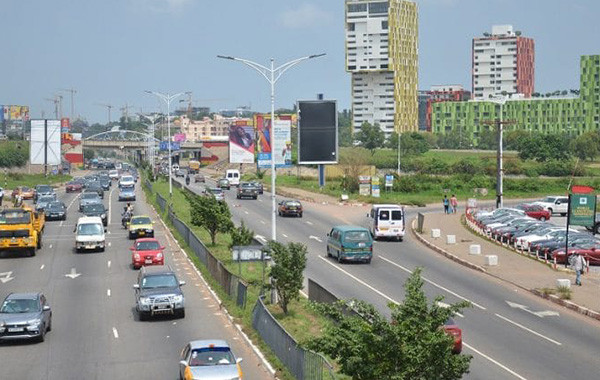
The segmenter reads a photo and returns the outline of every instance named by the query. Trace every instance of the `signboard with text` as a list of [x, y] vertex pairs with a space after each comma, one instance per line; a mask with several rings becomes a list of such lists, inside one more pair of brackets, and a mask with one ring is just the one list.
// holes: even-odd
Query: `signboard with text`
[[[167, 141], [162, 141], [159, 143], [159, 147], [160, 151], [168, 151], [169, 149], [169, 142]], [[180, 149], [180, 143], [176, 142], [170, 142], [171, 147], [171, 151], [175, 151]]]
[[595, 222], [596, 199], [596, 195], [580, 194], [571, 194], [569, 198], [569, 209], [568, 224], [589, 227], [593, 226]]

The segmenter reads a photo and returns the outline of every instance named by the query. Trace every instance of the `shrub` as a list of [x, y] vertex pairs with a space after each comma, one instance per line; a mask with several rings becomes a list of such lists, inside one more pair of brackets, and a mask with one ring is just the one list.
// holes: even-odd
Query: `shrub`
[[482, 166], [481, 161], [475, 158], [469, 158], [464, 158], [458, 161], [451, 166], [451, 172], [455, 174], [466, 174], [473, 175], [485, 172], [484, 171], [483, 164]]
[[[575, 168], [572, 161], [555, 160], [551, 160], [544, 163], [541, 167], [540, 174], [548, 176], [559, 177], [565, 176], [569, 176], [573, 174]], [[575, 175], [581, 175], [584, 170], [576, 170]]]
[[523, 169], [520, 163], [516, 160], [506, 160], [504, 164], [504, 173], [506, 174], [515, 175], [519, 175], [523, 174]]
[[528, 167], [524, 169], [524, 173], [527, 177], [534, 178], [539, 176], [539, 173], [537, 168], [532, 166], [533, 167]]
[[393, 186], [394, 191], [402, 192], [407, 193], [414, 193], [418, 191], [419, 187], [416, 180], [414, 176], [410, 175], [400, 176], [400, 179], [394, 182], [394, 188]]

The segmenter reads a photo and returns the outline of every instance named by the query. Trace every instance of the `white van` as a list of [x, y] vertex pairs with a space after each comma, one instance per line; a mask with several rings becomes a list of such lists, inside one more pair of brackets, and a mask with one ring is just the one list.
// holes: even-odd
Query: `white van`
[[92, 217], [81, 217], [79, 218], [74, 232], [76, 233], [76, 251], [79, 252], [85, 250], [96, 250], [105, 251], [105, 234], [106, 230], [100, 217], [94, 216]]
[[369, 229], [375, 239], [382, 238], [395, 239], [398, 241], [402, 241], [405, 234], [406, 225], [405, 224], [405, 214], [404, 210], [401, 206], [392, 204], [374, 204], [370, 213], [366, 216], [370, 218]]
[[228, 179], [231, 186], [239, 186], [240, 180], [240, 171], [236, 169], [229, 169], [227, 170], [226, 171], [225, 178]]

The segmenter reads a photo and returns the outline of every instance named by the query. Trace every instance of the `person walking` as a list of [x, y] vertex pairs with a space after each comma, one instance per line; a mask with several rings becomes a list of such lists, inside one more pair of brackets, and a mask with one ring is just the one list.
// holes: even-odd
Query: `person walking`
[[458, 201], [455, 195], [454, 193], [450, 199], [451, 210], [453, 214], [457, 212]]
[[448, 200], [447, 195], [444, 195], [443, 202], [444, 210], [445, 214], [448, 214], [449, 212], [449, 198]]
[[587, 265], [587, 263], [583, 255], [579, 252], [577, 252], [576, 255], [573, 260], [573, 269], [575, 270], [576, 274], [576, 279], [575, 284], [579, 286], [581, 286], [582, 285], [581, 280], [581, 276]]

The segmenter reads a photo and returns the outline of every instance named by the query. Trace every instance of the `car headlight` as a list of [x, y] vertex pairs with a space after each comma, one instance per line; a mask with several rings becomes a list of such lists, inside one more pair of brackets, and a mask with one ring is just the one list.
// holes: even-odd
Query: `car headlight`
[[100, 216], [103, 220], [106, 216], [106, 214], [101, 214]]
[[178, 303], [184, 302], [183, 301], [183, 295], [175, 295], [173, 298], [173, 302]]
[[139, 299], [139, 303], [143, 305], [149, 305], [150, 303], [150, 298], [148, 297], [140, 297]]
[[27, 323], [29, 326], [30, 327], [38, 327], [41, 323], [41, 319], [35, 319], [27, 321]]

